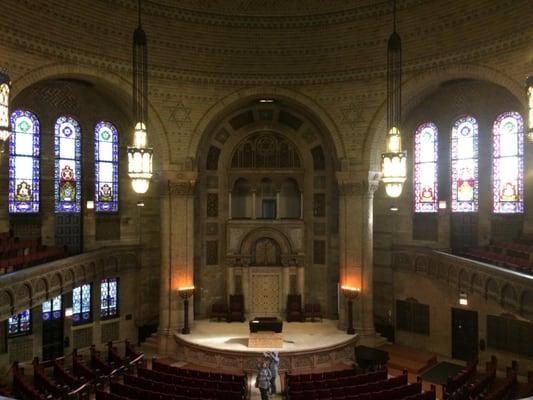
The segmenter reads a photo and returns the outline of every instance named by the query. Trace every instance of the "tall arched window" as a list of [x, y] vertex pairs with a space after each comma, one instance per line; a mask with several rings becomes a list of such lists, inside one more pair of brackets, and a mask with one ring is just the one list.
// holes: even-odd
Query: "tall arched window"
[[470, 116], [466, 116], [457, 120], [453, 125], [451, 137], [451, 162], [452, 180], [451, 184], [452, 196], [452, 212], [478, 212], [478, 193], [479, 189], [478, 174], [478, 125], [476, 119]]
[[493, 213], [522, 213], [524, 210], [523, 197], [524, 187], [524, 139], [523, 118], [516, 112], [507, 112], [498, 116], [493, 127]]
[[438, 131], [435, 124], [428, 122], [419, 126], [415, 133], [415, 147], [414, 152], [415, 156], [414, 165], [414, 204], [415, 212], [438, 212]]
[[55, 154], [55, 176], [54, 180], [55, 198], [55, 212], [80, 212], [81, 208], [81, 130], [78, 122], [72, 118], [67, 116], [62, 116], [57, 119], [55, 126], [55, 140], [54, 144]]
[[11, 116], [11, 122], [13, 131], [10, 142], [9, 173], [9, 213], [37, 213], [39, 209], [39, 171], [40, 131], [39, 122], [34, 114], [29, 111], [15, 110]]
[[118, 132], [114, 125], [109, 122], [100, 121], [95, 128], [95, 206], [97, 212], [118, 212], [118, 162], [119, 151], [118, 138]]

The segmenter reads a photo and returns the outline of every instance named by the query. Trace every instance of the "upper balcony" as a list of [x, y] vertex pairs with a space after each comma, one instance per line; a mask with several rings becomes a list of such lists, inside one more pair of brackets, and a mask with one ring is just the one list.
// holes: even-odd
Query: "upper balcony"
[[393, 249], [393, 268], [401, 270], [408, 270], [418, 274], [422, 274], [431, 279], [442, 281], [461, 292], [479, 294], [488, 299], [492, 299], [506, 308], [527, 318], [533, 318], [533, 276], [493, 265], [451, 254], [445, 251], [435, 250], [421, 247], [409, 246], [404, 246]]
[[123, 271], [136, 268], [139, 262], [140, 247], [132, 246], [119, 246], [100, 249], [61, 259], [9, 273], [0, 276], [0, 320], [8, 319], [13, 314], [38, 305], [47, 299], [70, 291], [84, 282], [88, 282], [110, 274], [116, 274]]

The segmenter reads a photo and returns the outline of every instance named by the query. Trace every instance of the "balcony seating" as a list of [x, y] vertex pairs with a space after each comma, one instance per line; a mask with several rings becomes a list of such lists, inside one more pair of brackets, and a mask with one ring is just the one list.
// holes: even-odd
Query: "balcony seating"
[[243, 323], [245, 319], [244, 314], [244, 299], [243, 295], [239, 294], [230, 295], [229, 303], [228, 322], [238, 321]]
[[311, 319], [312, 323], [317, 318], [321, 320], [322, 320], [322, 316], [321, 307], [320, 303], [306, 303], [304, 309], [304, 319]]
[[293, 321], [301, 322], [305, 319], [303, 314], [301, 300], [301, 295], [289, 294], [287, 299], [286, 318], [288, 322], [295, 322]]
[[226, 320], [227, 320], [228, 316], [228, 309], [226, 304], [222, 303], [213, 303], [211, 307], [211, 310], [209, 316], [210, 319], [216, 319], [219, 323], [221, 319]]
[[480, 261], [496, 265], [500, 267], [509, 269], [526, 274], [533, 275], [533, 261], [530, 261], [530, 248], [533, 246], [517, 244], [508, 242], [496, 242], [488, 248], [471, 248], [463, 254], [467, 257]]

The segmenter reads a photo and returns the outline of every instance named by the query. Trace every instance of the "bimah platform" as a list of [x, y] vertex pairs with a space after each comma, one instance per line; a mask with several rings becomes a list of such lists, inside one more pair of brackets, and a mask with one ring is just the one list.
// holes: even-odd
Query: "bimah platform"
[[276, 318], [268, 317], [257, 317], [249, 322], [250, 332], [248, 343], [248, 347], [253, 348], [282, 348], [283, 346], [282, 329], [283, 325], [282, 321]]

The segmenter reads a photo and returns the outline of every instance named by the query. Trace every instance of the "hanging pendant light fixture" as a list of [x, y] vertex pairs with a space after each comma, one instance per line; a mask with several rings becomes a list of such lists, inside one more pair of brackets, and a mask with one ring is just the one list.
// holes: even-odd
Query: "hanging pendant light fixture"
[[530, 140], [533, 141], [533, 75], [527, 78], [526, 82], [526, 86], [527, 104], [528, 104], [527, 109], [528, 114], [527, 119], [527, 134]]
[[393, 1], [393, 32], [389, 38], [387, 50], [387, 132], [386, 152], [382, 153], [382, 179], [385, 185], [385, 189], [388, 196], [395, 198], [401, 195], [404, 183], [406, 179], [406, 152], [402, 151], [400, 126], [401, 118], [401, 91], [402, 59], [401, 39], [399, 35], [396, 31], [396, 0]]
[[0, 151], [3, 152], [5, 142], [8, 140], [11, 134], [10, 122], [9, 107], [9, 103], [11, 84], [9, 76], [4, 72], [0, 72]]
[[135, 192], [140, 194], [144, 193], [148, 190], [152, 174], [152, 166], [153, 148], [147, 146], [147, 125], [148, 109], [147, 105], [148, 85], [147, 42], [146, 36], [141, 24], [141, 0], [138, 0], [138, 26], [134, 33], [133, 41], [133, 114], [135, 119], [134, 132], [134, 141], [133, 146], [128, 146], [128, 172], [132, 182], [132, 187]]

